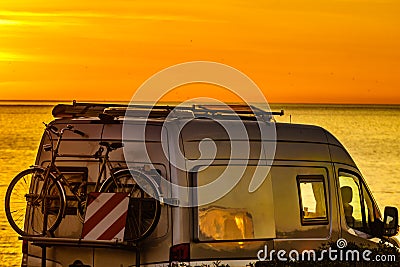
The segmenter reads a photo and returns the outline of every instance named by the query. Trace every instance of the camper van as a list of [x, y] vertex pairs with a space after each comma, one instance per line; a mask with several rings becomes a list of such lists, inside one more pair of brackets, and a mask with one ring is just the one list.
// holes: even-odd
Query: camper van
[[[265, 251], [293, 250], [302, 251], [316, 249], [339, 240], [372, 247], [382, 240], [399, 247], [394, 238], [398, 231], [398, 217], [396, 208], [387, 206], [382, 214], [360, 171], [342, 144], [326, 130], [317, 126], [275, 122], [274, 117], [283, 113], [275, 113], [240, 105], [231, 105], [229, 111], [216, 106], [194, 105], [180, 110], [189, 121], [181, 128], [177, 127], [180, 121], [180, 116], [171, 116], [174, 106], [116, 105], [85, 103], [74, 103], [70, 105], [62, 104], [53, 107], [54, 120], [48, 125], [54, 129], [75, 129], [65, 133], [59, 147], [60, 156], [56, 160], [56, 165], [70, 183], [89, 192], [102, 191], [95, 189], [100, 169], [100, 161], [95, 156], [101, 146], [130, 142], [145, 142], [147, 151], [141, 151], [142, 147], [138, 146], [128, 163], [123, 151], [117, 144], [108, 155], [112, 170], [107, 167], [103, 177], [108, 177], [112, 171], [122, 172], [132, 168], [144, 176], [158, 194], [157, 205], [148, 206], [154, 216], [153, 224], [147, 233], [137, 240], [129, 240], [129, 227], [125, 228], [124, 237], [109, 240], [89, 239], [82, 236], [88, 221], [79, 217], [79, 206], [71, 191], [61, 182], [66, 196], [66, 207], [56, 228], [40, 235], [22, 235], [23, 247], [22, 266], [87, 267], [114, 266], [199, 266], [203, 265], [220, 266], [247, 266], [259, 263]], [[191, 206], [173, 205], [174, 191], [167, 190], [156, 177], [160, 177], [174, 184], [189, 187], [210, 183], [229, 166], [233, 172], [245, 170], [239, 182], [229, 191], [219, 198], [199, 206]], [[257, 118], [276, 129], [276, 148], [273, 159], [266, 158], [268, 154], [262, 152]], [[35, 165], [39, 168], [45, 168], [52, 159], [48, 147], [51, 141], [48, 135], [44, 133], [37, 155]], [[224, 129], [213, 117], [232, 126], [244, 125], [248, 136], [231, 140]], [[248, 158], [232, 158], [230, 151], [231, 142], [245, 142], [249, 148]], [[129, 124], [132, 129], [146, 125], [145, 141], [133, 134], [130, 140], [123, 140], [123, 126]], [[186, 160], [197, 162], [187, 171], [182, 171], [168, 160], [179, 152]], [[257, 168], [269, 167], [262, 182], [255, 190], [248, 190]], [[212, 140], [216, 153], [201, 155], [200, 148], [208, 140]], [[25, 220], [25, 229], [31, 228], [28, 208]], [[191, 197], [198, 200], [205, 197], [203, 192]], [[140, 216], [129, 211], [131, 205], [127, 204], [128, 216]], [[147, 153], [151, 161], [151, 167], [143, 155]], [[86, 213], [82, 217], [88, 216], [90, 205], [87, 201]], [[143, 116], [143, 111], [150, 110], [148, 118]]]

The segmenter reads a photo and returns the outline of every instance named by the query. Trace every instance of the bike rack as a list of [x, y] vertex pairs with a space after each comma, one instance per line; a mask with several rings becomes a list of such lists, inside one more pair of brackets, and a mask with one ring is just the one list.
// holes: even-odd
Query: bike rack
[[22, 240], [32, 242], [32, 245], [38, 246], [42, 249], [41, 266], [44, 267], [46, 266], [46, 261], [47, 257], [46, 253], [47, 251], [47, 247], [58, 246], [88, 247], [93, 248], [108, 248], [132, 250], [136, 250], [136, 266], [139, 267], [140, 265], [140, 250], [138, 245], [134, 243], [124, 241], [112, 240], [87, 240], [71, 238], [65, 238], [43, 237], [20, 236], [18, 240]]
[[114, 240], [88, 240], [72, 238], [68, 238], [46, 237], [40, 237], [20, 236], [19, 239], [31, 242], [34, 245], [43, 246], [41, 245], [58, 246], [69, 246], [96, 247], [121, 248], [125, 248], [129, 249], [136, 248], [136, 245], [130, 242]]

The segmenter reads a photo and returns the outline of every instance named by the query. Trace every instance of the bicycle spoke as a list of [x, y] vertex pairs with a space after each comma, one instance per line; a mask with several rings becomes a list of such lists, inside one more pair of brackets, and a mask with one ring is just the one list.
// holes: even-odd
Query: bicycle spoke
[[24, 210], [22, 209], [18, 209], [20, 210], [15, 210], [10, 212], [13, 213], [17, 212], [21, 210]]

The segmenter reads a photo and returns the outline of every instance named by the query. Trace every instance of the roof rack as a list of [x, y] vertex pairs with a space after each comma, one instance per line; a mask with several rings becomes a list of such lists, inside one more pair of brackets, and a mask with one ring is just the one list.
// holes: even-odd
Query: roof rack
[[78, 103], [75, 101], [73, 101], [72, 105], [64, 104], [59, 104], [54, 107], [52, 111], [52, 115], [56, 118], [75, 117], [97, 117], [101, 113], [103, 113], [104, 109], [111, 107], [125, 107], [128, 105], [120, 104], [114, 104], [92, 103]]
[[64, 104], [58, 104], [53, 108], [52, 115], [56, 118], [68, 118], [91, 117], [99, 117], [100, 114], [111, 117], [139, 117], [162, 118], [166, 118], [172, 111], [177, 114], [170, 114], [180, 117], [183, 115], [195, 118], [196, 117], [214, 116], [235, 117], [239, 116], [242, 119], [247, 119], [259, 117], [263, 117], [264, 120], [273, 120], [273, 115], [283, 116], [285, 111], [274, 112], [266, 111], [251, 105], [237, 104], [222, 105], [204, 104], [197, 104], [190, 106], [156, 105], [155, 106], [143, 104], [132, 105], [124, 104], [89, 103], [77, 103], [75, 100], [72, 105]]

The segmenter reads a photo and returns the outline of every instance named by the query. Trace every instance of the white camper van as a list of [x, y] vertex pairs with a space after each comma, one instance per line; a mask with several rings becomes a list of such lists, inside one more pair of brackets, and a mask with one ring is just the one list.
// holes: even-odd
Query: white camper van
[[[338, 239], [373, 246], [382, 239], [398, 245], [392, 237], [398, 233], [397, 208], [387, 207], [383, 216], [358, 168], [342, 144], [331, 134], [322, 127], [274, 122], [272, 113], [259, 110], [255, 113], [248, 107], [231, 105], [231, 110], [222, 110], [216, 106], [192, 106], [183, 111], [192, 118], [180, 131], [176, 131], [179, 118], [168, 116], [175, 107], [161, 106], [155, 107], [76, 103], [71, 105], [58, 105], [53, 110], [54, 119], [47, 128], [52, 127], [54, 141], [50, 141], [47, 133], [43, 136], [36, 160], [37, 168], [45, 169], [52, 158], [49, 145], [57, 140], [57, 129], [67, 129], [59, 146], [59, 154], [55, 163], [69, 183], [69, 187], [60, 179], [59, 183], [66, 196], [62, 215], [53, 229], [37, 234], [30, 234], [32, 211], [27, 210], [24, 221], [22, 266], [62, 266], [67, 267], [88, 266], [92, 267], [109, 266], [170, 266], [183, 263], [194, 266], [213, 263], [218, 265], [243, 266], [260, 261], [260, 251], [267, 247], [269, 251], [274, 250], [299, 251], [315, 249]], [[72, 189], [85, 190], [85, 194], [92, 192], [113, 192], [97, 182], [105, 183], [111, 172], [119, 174], [132, 167], [143, 176], [160, 198], [146, 207], [149, 213], [137, 214], [129, 210], [133, 204], [128, 205], [128, 217], [148, 216], [151, 220], [145, 233], [136, 239], [129, 239], [132, 229], [126, 226], [123, 238], [107, 240], [84, 238], [82, 233], [86, 224], [90, 205], [86, 202], [86, 209], [82, 212]], [[174, 192], [168, 192], [155, 177], [159, 175], [171, 183], [189, 187], [210, 183], [229, 165], [233, 165], [232, 170], [246, 168], [241, 179], [234, 188], [213, 202], [196, 207], [173, 205], [161, 198], [175, 199]], [[273, 163], [261, 185], [254, 191], [249, 192], [249, 184], [256, 168], [271, 159], [263, 158], [256, 117], [262, 115], [265, 124], [274, 124], [276, 131], [276, 149]], [[230, 140], [223, 128], [209, 117], [214, 116], [230, 125], [243, 124], [247, 132], [250, 151], [248, 158], [231, 158], [229, 143], [244, 141], [239, 139]], [[147, 152], [138, 147], [128, 165], [121, 146], [123, 123], [146, 126], [145, 140], [129, 140], [133, 142], [145, 141]], [[202, 162], [185, 172], [170, 163], [163, 151], [171, 155], [182, 153], [187, 161], [199, 159], [201, 142], [211, 139], [216, 149], [207, 168], [201, 168]], [[96, 155], [100, 150], [104, 154], [107, 146], [111, 146], [109, 157], [110, 164], [100, 176], [102, 162]], [[144, 120], [141, 111], [151, 108], [150, 116]], [[145, 153], [149, 154], [153, 166], [147, 167]], [[134, 111], [128, 116], [125, 112], [127, 108]], [[232, 117], [232, 109], [241, 120]], [[207, 155], [203, 155], [202, 160], [207, 161]], [[190, 196], [199, 199], [205, 196]], [[168, 140], [163, 145], [161, 140]]]

